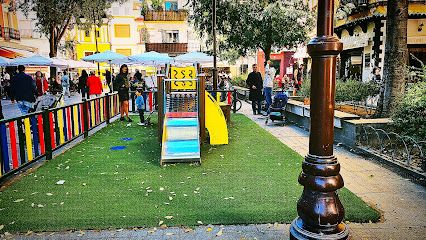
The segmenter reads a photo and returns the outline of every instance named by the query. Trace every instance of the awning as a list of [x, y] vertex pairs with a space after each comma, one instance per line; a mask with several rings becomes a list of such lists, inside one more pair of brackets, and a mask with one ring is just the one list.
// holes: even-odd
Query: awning
[[10, 58], [27, 57], [29, 57], [35, 55], [35, 53], [28, 51], [20, 49], [13, 48], [7, 47], [0, 47], [0, 56]]

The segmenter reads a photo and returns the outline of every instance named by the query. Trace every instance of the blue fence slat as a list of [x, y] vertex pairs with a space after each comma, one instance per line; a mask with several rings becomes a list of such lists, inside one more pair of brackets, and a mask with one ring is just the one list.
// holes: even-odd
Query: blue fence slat
[[9, 170], [10, 172], [9, 159], [8, 146], [7, 141], [6, 128], [5, 124], [1, 124], [3, 125], [0, 125], [0, 137], [2, 153], [3, 165], [4, 171], [6, 174]]
[[34, 156], [36, 157], [40, 155], [39, 147], [38, 130], [37, 125], [37, 121], [35, 117], [31, 117], [30, 119], [31, 123], [31, 127], [33, 134], [33, 140], [34, 152]]

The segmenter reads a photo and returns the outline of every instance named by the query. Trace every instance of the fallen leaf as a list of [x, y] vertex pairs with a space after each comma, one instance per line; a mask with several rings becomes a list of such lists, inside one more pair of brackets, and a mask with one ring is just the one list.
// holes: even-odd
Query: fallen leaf
[[37, 233], [36, 235], [41, 236], [45, 234], [44, 232], [39, 232], [41, 233]]
[[191, 179], [191, 177], [187, 177], [187, 179]]
[[119, 229], [116, 231], [119, 232], [123, 231], [123, 228]]
[[52, 236], [56, 233], [53, 232], [48, 235]]
[[27, 236], [33, 233], [31, 230], [29, 231], [24, 235]]
[[190, 227], [189, 229], [188, 227], [187, 230], [186, 228], [184, 232], [186, 233], [191, 231]]
[[174, 217], [172, 216], [165, 216], [166, 219], [172, 219]]
[[78, 232], [81, 234], [76, 235], [80, 237], [81, 236], [85, 235], [85, 232], [81, 231]]
[[18, 199], [12, 202], [16, 202], [15, 203], [24, 201], [24, 199]]
[[160, 226], [164, 221], [159, 221], [158, 225]]
[[52, 196], [54, 194], [50, 193], [46, 193], [47, 196]]
[[206, 229], [206, 232], [209, 232], [213, 229], [210, 227]]
[[4, 228], [4, 225], [0, 225], [0, 230]]
[[160, 187], [159, 190], [162, 191], [165, 189], [162, 187]]
[[169, 195], [169, 200], [173, 200], [174, 199], [170, 196]]
[[45, 205], [40, 204], [36, 205], [41, 208], [45, 206]]
[[173, 235], [173, 233], [166, 233], [166, 237], [167, 236]]
[[268, 223], [267, 229], [268, 228], [272, 227], [272, 224]]
[[189, 196], [187, 194], [183, 194], [184, 197]]
[[276, 222], [274, 223], [274, 227], [278, 227], [279, 224]]
[[203, 224], [202, 221], [197, 221], [198, 224], [202, 225]]
[[110, 233], [111, 236], [115, 236], [117, 234], [113, 233]]
[[65, 180], [61, 180], [55, 183], [58, 185], [61, 185], [65, 183]]
[[200, 187], [199, 187], [195, 189], [196, 191], [200, 190]]
[[88, 184], [84, 183], [81, 185], [85, 186]]
[[64, 202], [61, 202], [60, 205], [64, 205]]
[[38, 193], [39, 192], [34, 192], [29, 195], [34, 195]]
[[170, 203], [166, 202], [163, 203], [166, 205], [170, 205]]
[[229, 197], [229, 199], [234, 199], [234, 197]]
[[215, 235], [217, 236], [221, 236], [223, 231], [223, 229], [219, 229], [221, 230]]
[[167, 226], [168, 225], [165, 224], [161, 225], [161, 228], [167, 228]]

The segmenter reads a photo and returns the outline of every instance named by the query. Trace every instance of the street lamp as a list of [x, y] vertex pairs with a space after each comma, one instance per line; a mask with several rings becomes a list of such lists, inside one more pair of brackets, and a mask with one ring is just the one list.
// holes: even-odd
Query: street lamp
[[333, 35], [334, 0], [323, 0], [318, 2], [317, 31], [317, 37], [308, 44], [308, 52], [312, 58], [310, 122], [309, 147], [309, 153], [305, 158], [302, 164], [302, 171], [299, 177], [299, 183], [305, 187], [297, 205], [298, 216], [292, 223], [290, 229], [290, 239], [347, 239], [349, 231], [342, 221], [344, 217], [344, 208], [337, 194], [337, 190], [343, 187], [343, 179], [340, 173], [340, 165], [333, 153], [334, 128], [335, 86], [336, 63], [337, 55], [343, 50], [343, 44]]

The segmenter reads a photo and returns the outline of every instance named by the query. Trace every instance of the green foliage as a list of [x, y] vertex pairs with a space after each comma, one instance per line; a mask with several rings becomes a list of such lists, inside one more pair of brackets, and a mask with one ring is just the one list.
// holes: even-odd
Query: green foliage
[[231, 85], [233, 86], [237, 86], [247, 88], [246, 79], [247, 81], [248, 74], [242, 74], [244, 75], [240, 75], [235, 77], [230, 80]]
[[155, 10], [161, 10], [163, 9], [163, 5], [165, 2], [165, 0], [151, 0], [151, 7]]
[[[364, 82], [350, 79], [346, 81], [340, 80], [336, 80], [335, 91], [335, 102], [354, 101], [352, 102], [366, 101], [369, 97], [373, 97], [379, 93], [379, 89], [374, 81]], [[309, 78], [302, 82], [302, 86], [300, 91], [300, 95], [304, 97], [310, 97], [311, 82]]]
[[306, 79], [302, 81], [302, 84], [299, 95], [303, 97], [304, 98], [310, 98], [311, 82], [311, 78], [310, 77], [306, 78]]
[[394, 111], [392, 115], [393, 124], [402, 134], [410, 136], [422, 141], [426, 140], [426, 82], [424, 81], [416, 84], [408, 88], [405, 94], [402, 95], [400, 99], [396, 102]]
[[[37, 30], [45, 35], [49, 39], [51, 48], [50, 51], [50, 57], [56, 56], [59, 42], [60, 42], [70, 24], [74, 23], [83, 28], [88, 28], [93, 22], [93, 18], [98, 19], [96, 22], [98, 25], [102, 25], [102, 22], [98, 20], [107, 14], [103, 11], [111, 6], [109, 5], [114, 2], [121, 2], [125, 0], [24, 0], [20, 3], [19, 7], [27, 17], [30, 11], [34, 11], [36, 15], [35, 19]], [[80, 17], [87, 18], [84, 24], [80, 19]], [[92, 15], [94, 11], [96, 15]]]
[[[242, 1], [224, 0], [217, 3], [217, 23], [218, 45], [218, 50], [219, 54], [232, 50], [236, 51], [236, 56], [246, 56], [250, 53], [256, 52], [260, 48], [264, 51], [268, 60], [271, 49], [276, 48], [281, 48], [287, 45], [293, 46], [297, 44], [306, 42], [315, 22], [313, 13], [303, 4], [302, 0], [292, 0], [280, 1], [262, 0]], [[199, 31], [201, 38], [205, 37], [207, 46], [212, 43], [212, 10], [211, 1], [199, 0], [193, 0], [192, 5], [194, 13], [189, 19], [197, 31]]]

